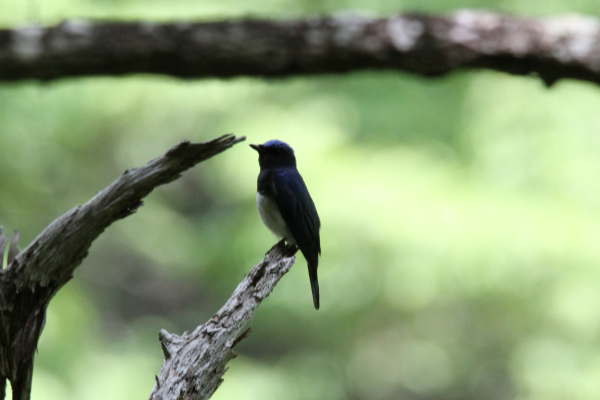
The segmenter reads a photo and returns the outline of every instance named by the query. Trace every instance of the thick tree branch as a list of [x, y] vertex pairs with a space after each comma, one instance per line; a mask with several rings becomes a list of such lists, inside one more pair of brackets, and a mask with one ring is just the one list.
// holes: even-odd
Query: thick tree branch
[[93, 23], [81, 20], [66, 21], [55, 27], [44, 28], [32, 26], [11, 30], [0, 30], [0, 80], [11, 81], [27, 79], [46, 80], [80, 76], [119, 75], [139, 73], [162, 74], [184, 78], [230, 77], [241, 76], [278, 77], [348, 72], [367, 69], [399, 70], [427, 76], [439, 76], [455, 70], [479, 68], [496, 70], [518, 75], [538, 74], [548, 85], [562, 78], [568, 78], [600, 83], [600, 24], [596, 18], [574, 16], [542, 19], [522, 18], [497, 13], [463, 10], [449, 16], [432, 16], [408, 14], [387, 18], [372, 18], [348, 14], [288, 21], [242, 20], [196, 23], [183, 22], [160, 24], [147, 22]]
[[[112, 223], [133, 213], [142, 205], [142, 199], [156, 187], [177, 179], [183, 171], [231, 147], [246, 138], [226, 135], [208, 142], [197, 144], [182, 142], [160, 157], [137, 169], [128, 170], [118, 179], [85, 204], [74, 208], [48, 226], [30, 245], [17, 255], [16, 243], [17, 233], [9, 250], [9, 268], [0, 271], [0, 386], [3, 377], [8, 378], [13, 386], [13, 400], [28, 400], [30, 393], [34, 354], [45, 320], [45, 312], [50, 300], [63, 285], [70, 280], [75, 269], [87, 255], [92, 242]], [[0, 235], [0, 248], [6, 247], [7, 239]]]
[[253, 268], [239, 285], [225, 305], [209, 321], [195, 329], [191, 334], [185, 333], [181, 336], [172, 335], [164, 330], [160, 332], [159, 337], [165, 358], [160, 374], [156, 379], [156, 383], [149, 400], [179, 399], [184, 400], [202, 400], [210, 398], [222, 382], [222, 376], [225, 372], [227, 362], [236, 356], [232, 349], [250, 333], [250, 325], [256, 308], [271, 292], [283, 275], [289, 271], [295, 260], [296, 247], [287, 245], [282, 240], [268, 252], [263, 260]]

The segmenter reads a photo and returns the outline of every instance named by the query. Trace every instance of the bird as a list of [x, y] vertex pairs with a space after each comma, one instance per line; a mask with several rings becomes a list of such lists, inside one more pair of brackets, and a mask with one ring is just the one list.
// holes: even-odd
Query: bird
[[287, 143], [277, 140], [271, 140], [259, 145], [250, 144], [250, 147], [257, 151], [259, 155], [260, 172], [258, 176], [256, 202], [259, 214], [265, 226], [276, 236], [284, 240], [289, 244], [297, 246], [304, 256], [307, 262], [314, 306], [318, 310], [320, 306], [318, 279], [317, 273], [319, 258], [321, 253], [319, 232], [321, 224], [317, 210], [304, 181], [297, 168], [294, 150]]

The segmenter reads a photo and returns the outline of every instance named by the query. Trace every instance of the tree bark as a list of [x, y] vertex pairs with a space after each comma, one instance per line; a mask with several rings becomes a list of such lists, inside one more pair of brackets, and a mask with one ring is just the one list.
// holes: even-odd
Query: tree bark
[[296, 246], [286, 245], [282, 240], [268, 252], [263, 260], [253, 268], [239, 285], [225, 305], [206, 323], [198, 327], [190, 334], [185, 333], [181, 336], [172, 335], [163, 329], [159, 335], [165, 359], [159, 376], [156, 377], [156, 383], [149, 400], [165, 400], [169, 399], [190, 400], [202, 400], [210, 398], [223, 381], [222, 376], [225, 372], [227, 362], [236, 356], [232, 349], [250, 334], [250, 325], [256, 308], [268, 296], [284, 274], [288, 272], [295, 260]]
[[[156, 187], [174, 180], [181, 176], [182, 172], [244, 140], [231, 135], [226, 135], [205, 143], [193, 144], [184, 141], [171, 149], [164, 155], [139, 168], [125, 171], [123, 175], [85, 204], [76, 207], [50, 224], [32, 243], [19, 253], [16, 244], [18, 237], [16, 233], [9, 248], [7, 269], [0, 269], [0, 395], [4, 394], [6, 378], [11, 382], [14, 400], [29, 400], [34, 356], [39, 338], [44, 326], [47, 306], [58, 290], [72, 278], [75, 269], [87, 255], [92, 242], [111, 224], [134, 213], [142, 204], [142, 199]], [[9, 240], [0, 233], [0, 260]]]
[[0, 30], [0, 81], [14, 81], [28, 79], [45, 81], [78, 76], [116, 76], [130, 74], [161, 74], [188, 79], [246, 76], [279, 78], [292, 76], [343, 73], [367, 69], [404, 71], [425, 76], [440, 76], [460, 69], [489, 69], [517, 75], [538, 75], [549, 85], [566, 77], [600, 84], [600, 23], [593, 17], [522, 18], [490, 12], [463, 10], [448, 16], [430, 16], [418, 14], [407, 14], [386, 18], [375, 18], [350, 14], [337, 14], [326, 17], [314, 17], [298, 20], [272, 21], [251, 19], [196, 23], [184, 22], [167, 23], [125, 22], [92, 23], [84, 20], [69, 20], [53, 27], [30, 26], [11, 30]]

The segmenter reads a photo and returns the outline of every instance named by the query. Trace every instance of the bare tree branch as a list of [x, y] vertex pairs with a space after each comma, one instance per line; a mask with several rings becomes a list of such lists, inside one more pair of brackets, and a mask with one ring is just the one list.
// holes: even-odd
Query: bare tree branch
[[[70, 280], [75, 269], [87, 255], [92, 242], [112, 223], [133, 213], [142, 205], [142, 199], [158, 186], [175, 180], [187, 169], [231, 147], [246, 138], [226, 135], [204, 143], [194, 144], [183, 142], [169, 150], [166, 154], [137, 169], [128, 170], [118, 179], [85, 204], [74, 208], [48, 226], [30, 245], [17, 255], [16, 241], [19, 237], [17, 232], [9, 249], [9, 268], [0, 271], [0, 387], [2, 394], [4, 377], [10, 380], [13, 391], [13, 400], [28, 400], [30, 395], [34, 353], [45, 322], [45, 313], [50, 300], [63, 285]], [[6, 247], [7, 238], [0, 238], [0, 248]]]
[[239, 285], [225, 305], [209, 321], [195, 329], [191, 334], [185, 333], [181, 336], [172, 335], [164, 330], [160, 332], [159, 337], [165, 358], [160, 374], [156, 379], [156, 383], [149, 400], [177, 399], [186, 400], [201, 400], [210, 398], [222, 382], [222, 376], [225, 372], [227, 362], [236, 356], [232, 349], [250, 333], [250, 325], [256, 308], [271, 292], [283, 275], [289, 271], [295, 260], [296, 247], [287, 245], [282, 240], [270, 250], [262, 261], [253, 268]]
[[376, 18], [347, 14], [287, 21], [241, 20], [196, 23], [182, 22], [160, 24], [148, 22], [121, 22], [93, 23], [82, 20], [68, 20], [57, 26], [44, 28], [32, 26], [11, 30], [0, 30], [0, 81], [13, 81], [26, 79], [47, 80], [79, 76], [120, 75], [140, 73], [161, 74], [184, 78], [232, 77], [239, 76], [280, 77], [348, 72], [367, 69], [399, 70], [427, 76], [438, 76], [460, 69], [490, 69], [518, 75], [537, 74], [548, 84], [564, 78], [600, 83], [600, 24], [596, 18], [573, 16], [541, 19], [516, 17], [497, 13], [462, 10], [448, 16], [432, 16], [408, 14], [386, 18]]

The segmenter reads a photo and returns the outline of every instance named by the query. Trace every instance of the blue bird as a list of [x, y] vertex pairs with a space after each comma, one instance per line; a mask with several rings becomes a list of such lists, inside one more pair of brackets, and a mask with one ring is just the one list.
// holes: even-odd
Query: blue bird
[[315, 309], [319, 309], [319, 292], [317, 271], [318, 265], [318, 258], [321, 252], [319, 231], [320, 227], [320, 220], [315, 205], [301, 176], [296, 167], [296, 161], [293, 149], [286, 143], [276, 140], [271, 140], [261, 145], [249, 145], [259, 153], [260, 172], [258, 178], [256, 203], [261, 218], [266, 227], [274, 234], [288, 243], [298, 247], [307, 261], [314, 305]]

